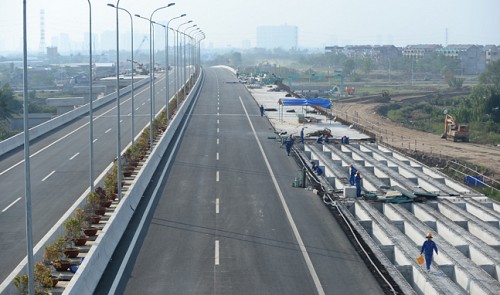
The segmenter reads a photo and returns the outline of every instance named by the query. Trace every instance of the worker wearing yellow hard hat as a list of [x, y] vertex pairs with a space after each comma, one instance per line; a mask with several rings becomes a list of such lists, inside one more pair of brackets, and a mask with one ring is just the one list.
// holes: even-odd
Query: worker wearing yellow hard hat
[[427, 233], [426, 237], [426, 241], [422, 245], [420, 254], [424, 253], [427, 271], [430, 271], [430, 268], [432, 261], [433, 254], [435, 251], [437, 256], [438, 254], [438, 249], [436, 243], [432, 240], [433, 236], [432, 233]]

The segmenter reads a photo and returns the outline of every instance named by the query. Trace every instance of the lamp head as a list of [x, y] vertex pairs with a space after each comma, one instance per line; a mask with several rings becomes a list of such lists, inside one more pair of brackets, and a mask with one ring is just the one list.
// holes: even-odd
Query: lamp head
[[175, 5], [175, 3], [170, 3], [166, 6], [169, 7]]
[[108, 2], [107, 6], [111, 7], [116, 8], [114, 4], [109, 4]]

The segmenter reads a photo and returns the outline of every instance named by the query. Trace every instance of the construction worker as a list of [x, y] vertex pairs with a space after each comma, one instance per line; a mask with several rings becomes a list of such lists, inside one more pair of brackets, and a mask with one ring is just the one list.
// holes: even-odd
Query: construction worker
[[289, 157], [294, 141], [294, 140], [291, 134], [290, 135], [285, 142], [287, 154]]
[[316, 143], [321, 144], [323, 143], [323, 135], [319, 135], [317, 139]]
[[264, 108], [262, 104], [260, 107], [260, 112], [262, 118], [264, 113]]
[[436, 244], [432, 239], [432, 233], [428, 233], [426, 236], [426, 240], [422, 245], [420, 254], [424, 253], [427, 271], [430, 271], [430, 267], [432, 262], [433, 252], [435, 251], [437, 256], [438, 254], [438, 249]]
[[302, 128], [300, 132], [301, 143], [304, 143], [304, 128]]
[[361, 198], [362, 185], [362, 181], [361, 176], [359, 170], [357, 173], [356, 171], [355, 179], [354, 179], [356, 187], [356, 194], [357, 198]]
[[350, 185], [355, 185], [355, 177], [357, 170], [351, 163], [349, 166], [350, 177], [349, 181]]
[[313, 161], [311, 161], [311, 168], [315, 173], [316, 171], [318, 166], [315, 165], [317, 164]]
[[325, 143], [329, 143], [329, 140], [330, 134], [325, 134], [324, 136], [325, 140], [324, 141]]
[[323, 171], [320, 166], [317, 166], [316, 171], [317, 175], [320, 176], [323, 174]]

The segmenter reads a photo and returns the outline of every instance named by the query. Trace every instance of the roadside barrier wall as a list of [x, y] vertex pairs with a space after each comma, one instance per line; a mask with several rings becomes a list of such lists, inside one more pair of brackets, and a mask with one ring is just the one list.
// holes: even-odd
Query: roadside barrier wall
[[[158, 166], [165, 151], [169, 145], [194, 97], [198, 96], [203, 80], [204, 74], [201, 70], [201, 74], [189, 95], [183, 103], [163, 134], [134, 181], [97, 237], [79, 268], [62, 294], [92, 294], [100, 279], [114, 251], [127, 227], [130, 220], [154, 173]], [[56, 239], [64, 234], [63, 222], [78, 208], [84, 208], [89, 190], [88, 188], [40, 241], [33, 249], [34, 262], [43, 261], [44, 246], [53, 243]], [[12, 282], [16, 276], [26, 274], [27, 256], [20, 263], [0, 285], [0, 295], [18, 294]], [[101, 182], [106, 174], [112, 167], [114, 163], [110, 163], [108, 167], [96, 178], [96, 182]], [[116, 94], [112, 94], [106, 101], [100, 102], [100, 106], [116, 98]], [[89, 110], [82, 107], [86, 110], [80, 116]], [[123, 90], [124, 94], [129, 92]], [[122, 152], [126, 151], [128, 145]]]
[[[80, 117], [88, 113], [89, 109], [89, 104], [85, 104], [77, 108], [29, 129], [29, 137], [30, 141], [35, 139], [53, 130], [66, 124], [71, 121]], [[0, 156], [1, 156], [19, 147], [24, 145], [24, 132], [22, 132], [0, 142]], [[116, 99], [116, 92], [115, 92], [93, 101], [93, 109], [96, 109]], [[133, 85], [130, 85], [120, 89], [120, 96], [130, 94]], [[149, 77], [134, 83], [134, 89], [145, 85], [150, 81]]]

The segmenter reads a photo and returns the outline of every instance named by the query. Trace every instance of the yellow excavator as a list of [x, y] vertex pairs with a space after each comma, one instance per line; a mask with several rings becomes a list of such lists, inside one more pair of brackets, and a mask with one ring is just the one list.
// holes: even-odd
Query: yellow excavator
[[445, 111], [444, 129], [444, 133], [443, 133], [441, 138], [448, 140], [449, 139], [454, 141], [455, 142], [461, 140], [459, 141], [465, 142], [469, 142], [469, 130], [468, 125], [458, 124], [454, 118], [449, 113], [448, 115]]

